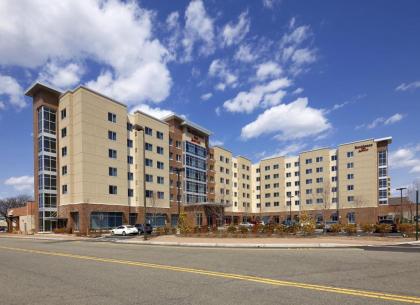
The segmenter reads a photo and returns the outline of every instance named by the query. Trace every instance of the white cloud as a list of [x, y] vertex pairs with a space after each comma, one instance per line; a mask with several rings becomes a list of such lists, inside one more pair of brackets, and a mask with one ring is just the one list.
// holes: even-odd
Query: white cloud
[[[0, 96], [6, 96], [8, 101], [12, 106], [18, 108], [16, 109], [21, 109], [25, 107], [26, 103], [23, 98], [24, 93], [23, 90], [17, 81], [12, 76], [5, 75], [0, 74]], [[5, 108], [5, 102], [1, 102], [2, 106], [1, 108]], [[1, 20], [0, 23], [1, 25]]]
[[84, 68], [80, 65], [76, 63], [69, 63], [66, 65], [60, 65], [54, 62], [49, 62], [42, 70], [39, 76], [39, 80], [61, 89], [64, 90], [79, 83], [82, 76], [84, 72]]
[[292, 94], [297, 95], [301, 94], [304, 90], [304, 89], [300, 87], [296, 89], [292, 92]]
[[25, 191], [33, 191], [34, 185], [34, 177], [32, 176], [22, 176], [18, 177], [11, 177], [6, 180], [5, 180], [4, 184], [10, 186], [11, 186], [18, 191], [22, 192]]
[[4, 102], [0, 101], [0, 110], [4, 110], [5, 109], [5, 105]]
[[272, 61], [268, 61], [257, 66], [256, 77], [257, 75], [258, 80], [264, 80], [269, 77], [278, 77], [282, 72], [282, 70], [280, 66], [276, 63]]
[[221, 108], [220, 107], [216, 107], [215, 110], [216, 115], [219, 116], [221, 115]]
[[279, 78], [281, 79], [276, 79], [264, 85], [258, 85], [254, 87], [248, 92], [244, 91], [238, 93], [235, 97], [224, 102], [223, 106], [227, 111], [234, 112], [241, 112], [250, 113], [259, 106], [266, 107], [271, 105], [280, 103], [282, 99], [286, 93], [283, 89], [288, 87], [291, 83], [290, 79], [284, 78]]
[[310, 136], [315, 136], [327, 131], [332, 127], [324, 115], [322, 110], [309, 107], [307, 98], [299, 98], [290, 104], [281, 104], [268, 109], [263, 113], [258, 116], [256, 120], [248, 124], [242, 128], [241, 137], [246, 140], [257, 137], [264, 134], [276, 134], [276, 139], [281, 140], [287, 140], [304, 138]]
[[131, 113], [133, 113], [137, 111], [140, 111], [145, 113], [156, 118], [161, 119], [172, 114], [174, 114], [174, 112], [170, 110], [164, 109], [157, 107], [149, 107], [151, 106], [145, 104], [141, 104], [141, 105], [134, 106], [131, 110]]
[[240, 45], [234, 56], [235, 60], [245, 62], [253, 62], [257, 57], [257, 55], [251, 51], [251, 47], [248, 45]]
[[[166, 63], [169, 54], [167, 50], [153, 35], [153, 12], [140, 8], [135, 1], [102, 1], [98, 0], [86, 1], [51, 1], [35, 0], [31, 1], [0, 1], [0, 36], [5, 43], [0, 43], [0, 65], [13, 65], [31, 68], [41, 67], [49, 62], [83, 62], [87, 60], [93, 61], [105, 67], [96, 80], [88, 82], [89, 86], [106, 94], [130, 104], [148, 101], [160, 102], [168, 96], [172, 83]], [[64, 84], [74, 82], [75, 78], [64, 77], [56, 80]]]
[[404, 148], [400, 148], [395, 151], [391, 151], [389, 158], [390, 166], [395, 169], [406, 168], [410, 168], [409, 173], [420, 173], [420, 156], [417, 156], [417, 153], [420, 152], [420, 145], [417, 145], [417, 147], [409, 146]]
[[302, 151], [306, 146], [306, 144], [302, 143], [292, 143], [276, 150], [273, 154], [266, 157], [264, 158], [269, 158], [281, 156], [288, 156], [295, 155]]
[[[317, 60], [316, 50], [310, 47], [310, 40], [308, 43], [308, 40], [312, 35], [310, 27], [306, 25], [295, 27], [296, 19], [292, 18], [289, 24], [289, 32], [283, 35], [280, 41], [280, 52], [278, 58], [283, 61], [283, 65], [289, 64], [289, 69], [291, 74], [296, 75], [302, 72], [308, 70], [304, 68]], [[301, 46], [305, 43], [309, 45], [306, 46]]]
[[398, 122], [402, 120], [405, 116], [405, 115], [399, 113], [395, 113], [395, 114], [387, 118], [381, 117], [379, 117], [375, 119], [370, 123], [366, 124], [363, 124], [356, 126], [356, 129], [362, 129], [364, 128], [369, 129], [373, 129], [381, 125], [390, 125]]
[[269, 9], [273, 9], [276, 3], [280, 3], [282, 1], [280, 0], [262, 0], [263, 6], [265, 8]]
[[226, 24], [222, 31], [222, 34], [223, 44], [229, 46], [233, 44], [237, 44], [240, 43], [249, 31], [250, 25], [250, 21], [248, 17], [248, 12], [244, 12], [240, 14], [237, 24], [234, 24], [230, 23]]
[[224, 142], [219, 140], [211, 139], [210, 141], [210, 145], [213, 146], [220, 146], [224, 145]]
[[420, 88], [420, 80], [416, 81], [414, 81], [410, 83], [403, 83], [398, 86], [395, 90], [397, 91], [401, 91], [414, 90], [418, 88]]
[[186, 60], [190, 60], [194, 49], [195, 44], [200, 41], [205, 44], [200, 49], [200, 53], [205, 55], [210, 54], [214, 51], [214, 31], [213, 20], [208, 15], [201, 0], [195, 0], [191, 1], [186, 10], [185, 15], [185, 30], [184, 37], [182, 43], [185, 49]]
[[204, 101], [206, 101], [210, 99], [213, 95], [212, 93], [208, 93], [201, 95], [201, 99]]
[[228, 69], [226, 63], [221, 60], [217, 59], [216, 59], [211, 62], [209, 69], [209, 72], [208, 72], [210, 76], [219, 78], [222, 81], [216, 87], [216, 89], [223, 91], [227, 87], [235, 87], [237, 84], [237, 76], [230, 71]]

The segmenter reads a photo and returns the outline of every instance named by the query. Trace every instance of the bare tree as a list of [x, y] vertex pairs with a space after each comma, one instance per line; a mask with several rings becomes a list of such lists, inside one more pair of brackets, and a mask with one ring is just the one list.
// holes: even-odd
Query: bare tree
[[25, 206], [26, 203], [31, 200], [31, 197], [27, 195], [17, 195], [19, 196], [2, 199], [0, 199], [0, 216], [4, 217], [6, 219], [7, 223], [9, 223], [14, 219], [10, 217], [9, 218], [8, 211], [10, 209], [17, 208]]

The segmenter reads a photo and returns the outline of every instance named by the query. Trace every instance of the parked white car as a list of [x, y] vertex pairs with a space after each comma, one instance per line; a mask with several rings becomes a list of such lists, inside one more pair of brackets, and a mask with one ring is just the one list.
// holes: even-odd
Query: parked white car
[[122, 235], [124, 236], [134, 234], [138, 234], [138, 230], [134, 226], [128, 225], [121, 225], [123, 226], [118, 226], [118, 227], [111, 230], [111, 235]]
[[254, 225], [254, 224], [248, 222], [244, 222], [238, 225], [241, 227], [245, 227], [249, 229], [250, 229], [255, 226]]

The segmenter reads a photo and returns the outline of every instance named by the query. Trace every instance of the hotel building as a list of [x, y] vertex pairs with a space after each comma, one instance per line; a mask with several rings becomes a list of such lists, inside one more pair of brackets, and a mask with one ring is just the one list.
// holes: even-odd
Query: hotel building
[[343, 144], [334, 149], [324, 148], [303, 152], [296, 156], [280, 156], [262, 160], [254, 164], [243, 156], [233, 156], [232, 152], [222, 147], [209, 147], [210, 131], [177, 115], [172, 115], [160, 120], [141, 112], [129, 113], [126, 105], [83, 86], [62, 92], [36, 82], [25, 94], [33, 98], [33, 106], [35, 201], [39, 211], [35, 221], [38, 231], [50, 231], [58, 227], [65, 227], [84, 232], [93, 229], [106, 229], [125, 223], [135, 224], [144, 222], [144, 197], [147, 205], [146, 216], [147, 220], [157, 226], [178, 224], [179, 210], [186, 212], [193, 225], [219, 225], [224, 223], [259, 220], [278, 222], [306, 213], [319, 220], [326, 218], [350, 222], [376, 222], [379, 218], [393, 216], [388, 204], [390, 185], [388, 170], [388, 147], [392, 138], [373, 139]]

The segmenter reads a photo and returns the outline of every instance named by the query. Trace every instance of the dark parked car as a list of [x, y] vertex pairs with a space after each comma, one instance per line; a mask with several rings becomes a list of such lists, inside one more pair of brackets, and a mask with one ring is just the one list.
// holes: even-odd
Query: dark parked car
[[288, 227], [291, 226], [298, 225], [298, 222], [294, 220], [287, 219], [283, 221], [282, 224]]
[[379, 226], [381, 224], [387, 224], [391, 226], [392, 227], [392, 231], [390, 232], [396, 233], [397, 231], [397, 224], [393, 221], [395, 220], [389, 219], [383, 219], [378, 222]]
[[144, 231], [146, 231], [146, 234], [151, 234], [153, 230], [153, 228], [151, 224], [146, 224], [146, 230], [144, 230], [144, 225], [142, 224], [136, 224], [135, 227], [137, 228], [138, 232], [139, 235], [144, 234]]

